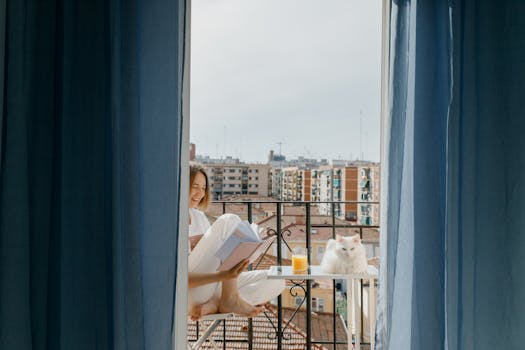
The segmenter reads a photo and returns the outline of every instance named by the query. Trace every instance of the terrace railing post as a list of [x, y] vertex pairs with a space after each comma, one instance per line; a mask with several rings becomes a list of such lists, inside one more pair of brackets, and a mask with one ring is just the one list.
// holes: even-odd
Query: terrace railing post
[[[248, 346], [249, 350], [253, 350], [253, 325], [252, 318], [248, 318]], [[250, 223], [253, 223], [252, 202], [247, 202], [247, 218]]]
[[[336, 294], [336, 280], [333, 280], [332, 283], [333, 287], [332, 291], [333, 309], [333, 319], [332, 317], [333, 325], [333, 350], [337, 349], [337, 326], [336, 319], [337, 315]], [[335, 216], [335, 206], [332, 202], [332, 209], [331, 213], [332, 217], [332, 238], [335, 239], [336, 235], [336, 230], [335, 225], [336, 227]]]
[[[278, 265], [282, 265], [282, 253], [281, 249], [282, 243], [282, 239], [281, 232], [282, 228], [281, 224], [282, 202], [276, 202], [276, 214], [277, 220], [276, 224], [277, 240], [277, 259]], [[282, 322], [283, 318], [282, 305], [282, 298], [280, 294], [277, 299], [277, 349], [280, 350], [282, 349], [282, 341], [283, 337], [282, 330]]]
[[223, 320], [223, 350], [226, 350], [226, 320]]
[[[307, 297], [306, 302], [306, 326], [307, 340], [306, 338], [307, 345], [307, 349], [311, 349], [312, 336], [311, 321], [311, 280], [306, 280], [306, 293]], [[311, 266], [311, 232], [310, 203], [306, 201], [305, 205], [306, 217], [306, 244], [307, 254], [308, 266]]]
[[249, 222], [252, 223], [253, 221], [252, 206], [252, 202], [248, 202], [246, 203], [247, 205], [247, 217]]
[[[360, 337], [364, 340], [364, 314], [363, 310], [364, 304], [364, 281], [365, 280], [361, 279], [360, 288], [360, 323], [361, 327], [360, 334], [359, 331], [360, 330], [356, 330], [356, 335], [358, 332]], [[361, 241], [363, 238], [363, 228], [361, 225], [359, 228], [360, 236]], [[369, 304], [370, 302], [370, 295], [369, 297]]]
[[248, 349], [251, 350], [253, 349], [253, 325], [252, 318], [249, 318], [248, 321]]

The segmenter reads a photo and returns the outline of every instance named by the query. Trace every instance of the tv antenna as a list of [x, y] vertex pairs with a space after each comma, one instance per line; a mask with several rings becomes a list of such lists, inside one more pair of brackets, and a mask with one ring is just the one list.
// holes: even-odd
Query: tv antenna
[[360, 121], [359, 125], [360, 129], [360, 141], [359, 152], [361, 159], [359, 160], [363, 160], [364, 156], [363, 157], [362, 146], [362, 140], [363, 136], [362, 127], [362, 110], [360, 110]]
[[286, 143], [280, 142], [275, 143], [278, 145], [279, 145], [279, 155], [282, 156], [282, 145]]

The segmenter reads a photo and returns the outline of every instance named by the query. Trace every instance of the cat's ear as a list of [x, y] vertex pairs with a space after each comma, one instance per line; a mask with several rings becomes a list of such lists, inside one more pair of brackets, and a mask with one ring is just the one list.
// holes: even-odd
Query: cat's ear
[[337, 234], [336, 235], [336, 241], [340, 243], [343, 241], [343, 237], [341, 235]]
[[359, 234], [357, 234], [353, 236], [352, 241], [357, 244], [359, 244], [361, 241]]

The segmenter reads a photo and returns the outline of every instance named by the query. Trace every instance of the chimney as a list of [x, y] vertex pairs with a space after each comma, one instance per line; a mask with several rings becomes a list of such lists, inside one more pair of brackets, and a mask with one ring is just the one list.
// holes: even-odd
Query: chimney
[[192, 161], [195, 160], [196, 152], [196, 145], [194, 143], [190, 143], [190, 159], [188, 160]]

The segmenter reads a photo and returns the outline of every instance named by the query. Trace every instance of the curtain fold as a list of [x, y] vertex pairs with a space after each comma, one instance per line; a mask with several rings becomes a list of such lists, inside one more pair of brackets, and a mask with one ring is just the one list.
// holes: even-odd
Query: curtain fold
[[[0, 156], [2, 153], [3, 137], [2, 128], [4, 117], [3, 119], [4, 101], [4, 78], [5, 74], [4, 70], [5, 58], [5, 45], [1, 44], [0, 47]], [[6, 35], [6, 0], [0, 0], [0, 43], [4, 43]], [[0, 157], [0, 173], [2, 168], [2, 157]]]
[[0, 17], [0, 35], [6, 34], [0, 45], [2, 81], [0, 196], [0, 264], [0, 349], [171, 349], [176, 285], [180, 170], [182, 119], [182, 80], [185, 34], [179, 25], [185, 15], [185, 1], [156, 0], [152, 1], [83, 1], [75, 2], [26, 0], [0, 3], [6, 10]]
[[525, 268], [525, 240], [523, 236], [525, 220], [521, 214], [525, 208], [525, 143], [522, 136], [525, 126], [525, 113], [521, 97], [525, 88], [525, 20], [522, 15], [525, 10], [525, 4], [519, 1], [507, 1], [500, 3], [464, 1], [453, 5], [454, 50], [455, 82], [450, 131], [457, 135], [454, 147], [449, 149], [449, 192], [455, 193], [456, 217], [452, 217], [447, 235], [447, 247], [450, 247], [447, 282], [447, 318], [449, 333], [447, 339], [450, 349], [504, 348], [515, 349], [522, 348], [525, 337], [518, 331], [525, 326], [523, 299], [525, 293], [525, 281], [518, 272]]
[[445, 3], [437, 1], [392, 1], [391, 19], [390, 108], [386, 122], [389, 127], [384, 139], [386, 146], [383, 162], [387, 201], [382, 203], [382, 268], [376, 339], [379, 349], [519, 349], [525, 340], [518, 330], [525, 326], [524, 307], [520, 301], [525, 293], [524, 279], [517, 273], [524, 268], [525, 243], [523, 239], [525, 179], [525, 145], [521, 135], [525, 129], [524, 109], [519, 97], [525, 89], [525, 41], [524, 4], [518, 1], [499, 2], [458, 0]]

